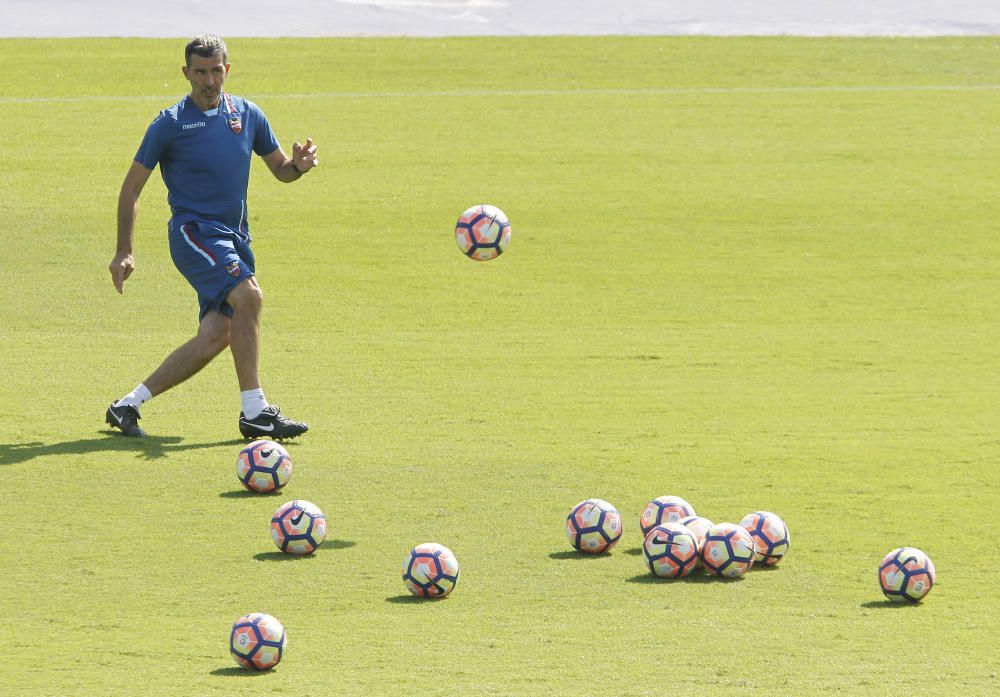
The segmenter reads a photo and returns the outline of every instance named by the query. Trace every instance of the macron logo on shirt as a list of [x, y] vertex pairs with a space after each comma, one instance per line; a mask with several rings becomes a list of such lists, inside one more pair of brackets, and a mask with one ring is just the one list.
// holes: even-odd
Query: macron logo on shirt
[[183, 130], [186, 130], [203, 127], [207, 126], [207, 122], [203, 121], [187, 124], [183, 124], [182, 127]]

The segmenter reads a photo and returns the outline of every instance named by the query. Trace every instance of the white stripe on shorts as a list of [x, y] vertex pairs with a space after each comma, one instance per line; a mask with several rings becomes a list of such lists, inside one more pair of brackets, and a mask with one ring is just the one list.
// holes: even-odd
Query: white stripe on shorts
[[208, 261], [211, 266], [215, 266], [216, 262], [202, 249], [197, 245], [194, 242], [190, 237], [186, 229], [186, 225], [182, 225], [179, 229], [183, 237], [188, 245], [199, 254]]

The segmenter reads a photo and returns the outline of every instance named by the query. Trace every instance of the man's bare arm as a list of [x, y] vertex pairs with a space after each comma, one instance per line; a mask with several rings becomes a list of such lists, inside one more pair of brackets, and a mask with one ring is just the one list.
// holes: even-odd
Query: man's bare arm
[[124, 179], [119, 197], [117, 211], [117, 247], [115, 256], [109, 265], [114, 285], [119, 294], [123, 293], [124, 281], [130, 276], [134, 269], [132, 250], [135, 224], [138, 212], [138, 199], [152, 171], [134, 160]]

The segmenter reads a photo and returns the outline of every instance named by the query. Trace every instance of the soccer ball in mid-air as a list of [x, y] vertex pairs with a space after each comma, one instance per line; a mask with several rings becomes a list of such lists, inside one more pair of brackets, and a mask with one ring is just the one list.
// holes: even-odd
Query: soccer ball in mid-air
[[622, 523], [620, 514], [614, 506], [602, 499], [587, 499], [574, 506], [566, 519], [566, 535], [573, 547], [582, 552], [597, 554], [610, 550], [620, 539], [622, 532]]
[[238, 664], [249, 670], [267, 670], [277, 665], [280, 661], [287, 642], [286, 632], [281, 622], [272, 616], [264, 613], [250, 613], [237, 620], [233, 625], [230, 638], [230, 652]]
[[919, 549], [908, 547], [902, 547], [894, 550], [885, 556], [879, 566], [879, 581], [881, 589], [888, 599], [895, 602], [918, 602], [928, 594], [936, 581], [936, 570], [929, 557]]
[[458, 220], [455, 230], [456, 242], [460, 250], [467, 256], [475, 260], [482, 261], [494, 259], [504, 252], [510, 243], [511, 227], [507, 216], [497, 207], [485, 204], [472, 207], [463, 212]]
[[714, 525], [707, 531], [700, 555], [704, 567], [709, 573], [728, 578], [738, 578], [744, 576], [753, 565], [755, 552], [753, 540], [747, 530], [736, 524], [723, 522]]
[[711, 520], [702, 516], [692, 515], [681, 519], [679, 523], [685, 526], [694, 534], [698, 547], [699, 554], [696, 563], [695, 568], [702, 568], [702, 563], [700, 557], [700, 552], [704, 543], [705, 537], [708, 531], [714, 524]]
[[408, 589], [414, 596], [433, 598], [442, 598], [450, 594], [457, 584], [459, 575], [459, 565], [455, 556], [447, 547], [436, 543], [423, 543], [413, 548], [404, 559], [402, 570], [402, 578]]
[[698, 545], [694, 533], [687, 527], [679, 523], [666, 522], [653, 527], [645, 538], [642, 549], [648, 568], [654, 575], [669, 578], [679, 578], [687, 575], [696, 568], [698, 557]]
[[753, 539], [755, 551], [755, 563], [762, 563], [767, 566], [776, 565], [785, 555], [788, 551], [790, 543], [790, 534], [787, 526], [780, 517], [773, 513], [765, 511], [758, 511], [746, 515], [738, 524], [748, 531]]
[[247, 489], [260, 493], [269, 493], [280, 489], [288, 483], [292, 472], [292, 461], [284, 447], [278, 443], [268, 440], [256, 440], [242, 449], [237, 458], [236, 469], [239, 480]]
[[298, 555], [311, 554], [324, 542], [327, 532], [327, 525], [324, 514], [316, 505], [304, 500], [293, 500], [282, 505], [274, 514], [271, 521], [271, 531], [274, 542], [282, 552]]
[[644, 537], [655, 526], [665, 522], [679, 522], [683, 518], [695, 515], [693, 507], [683, 498], [676, 496], [660, 496], [650, 501], [642, 512], [640, 519], [640, 524]]

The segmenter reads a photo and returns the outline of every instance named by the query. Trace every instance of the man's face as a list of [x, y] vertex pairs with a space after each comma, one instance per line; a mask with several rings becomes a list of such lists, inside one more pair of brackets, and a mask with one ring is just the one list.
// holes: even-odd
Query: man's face
[[191, 95], [199, 106], [205, 108], [212, 108], [218, 105], [223, 86], [231, 65], [224, 62], [223, 54], [216, 54], [210, 57], [205, 57], [194, 54], [190, 57], [190, 65], [183, 66], [182, 70], [192, 87]]

